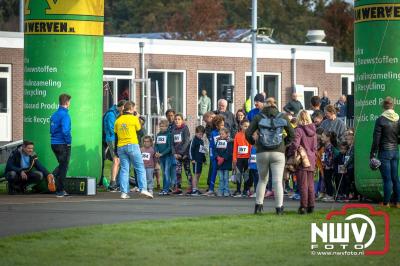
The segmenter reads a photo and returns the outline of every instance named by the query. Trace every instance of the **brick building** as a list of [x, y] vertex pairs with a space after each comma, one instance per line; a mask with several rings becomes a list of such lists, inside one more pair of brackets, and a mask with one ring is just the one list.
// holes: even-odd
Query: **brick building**
[[[167, 108], [171, 107], [185, 115], [191, 128], [199, 122], [197, 102], [202, 89], [206, 89], [212, 101], [212, 108], [216, 109], [217, 101], [222, 95], [225, 85], [234, 85], [234, 100], [230, 107], [233, 112], [241, 108], [250, 93], [251, 81], [251, 43], [181, 41], [111, 37], [104, 37], [104, 73], [103, 78], [104, 90], [103, 105], [105, 110], [112, 104], [123, 98], [130, 98], [137, 103], [141, 112], [146, 113], [147, 107], [140, 104], [143, 100], [147, 101], [147, 94], [142, 98], [142, 90], [150, 92], [150, 109], [153, 127]], [[295, 85], [307, 109], [310, 98], [314, 95], [321, 95], [326, 89], [332, 101], [336, 101], [341, 94], [352, 94], [354, 75], [354, 64], [333, 62], [333, 47], [304, 45], [259, 44], [257, 49], [258, 63], [258, 90], [276, 98], [280, 108], [286, 104]], [[0, 142], [16, 141], [22, 139], [23, 133], [23, 33], [0, 32]], [[151, 79], [149, 89], [145, 90], [140, 78]], [[144, 74], [141, 70], [142, 49], [144, 60]], [[145, 44], [141, 50], [139, 43]]]

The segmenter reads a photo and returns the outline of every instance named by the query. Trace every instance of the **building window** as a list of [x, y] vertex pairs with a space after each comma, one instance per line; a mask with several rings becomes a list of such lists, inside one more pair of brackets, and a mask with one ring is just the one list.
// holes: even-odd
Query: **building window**
[[104, 69], [103, 72], [103, 112], [107, 111], [112, 105], [117, 104], [121, 100], [128, 100], [135, 101], [136, 99], [135, 94], [132, 87], [134, 76], [134, 70], [120, 69]]
[[[267, 97], [273, 97], [275, 98], [279, 108], [281, 100], [281, 74], [279, 73], [259, 73], [261, 72], [257, 73], [257, 84], [256, 93], [266, 92], [265, 93]], [[251, 95], [251, 77], [252, 79], [251, 73], [247, 72], [246, 75], [246, 100], [247, 98], [248, 100]]]
[[12, 95], [11, 86], [11, 65], [0, 65], [0, 129], [1, 127], [0, 134], [0, 141], [12, 141], [12, 103], [11, 99]]
[[[218, 72], [202, 71], [198, 73], [198, 100], [202, 94], [202, 90], [206, 90], [208, 96], [211, 100], [211, 110], [217, 110], [217, 105], [218, 99], [225, 98], [224, 92], [224, 88], [228, 85], [233, 85], [233, 72]], [[233, 104], [229, 104], [229, 108], [232, 112], [233, 108]], [[202, 115], [199, 110], [199, 106], [197, 106], [199, 116]]]
[[152, 107], [151, 111], [152, 115], [164, 116], [166, 109], [174, 109], [177, 113], [181, 113], [185, 115], [186, 111], [185, 105], [186, 101], [185, 88], [185, 71], [159, 70], [148, 70], [148, 78], [151, 79], [151, 97]]
[[353, 95], [354, 93], [354, 76], [351, 75], [341, 76], [342, 91], [342, 95]]

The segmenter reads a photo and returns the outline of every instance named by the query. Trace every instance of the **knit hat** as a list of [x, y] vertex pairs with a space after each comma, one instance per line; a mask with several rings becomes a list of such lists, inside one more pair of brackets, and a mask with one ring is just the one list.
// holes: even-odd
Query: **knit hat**
[[264, 103], [265, 99], [263, 94], [257, 94], [254, 98], [254, 102], [260, 102]]

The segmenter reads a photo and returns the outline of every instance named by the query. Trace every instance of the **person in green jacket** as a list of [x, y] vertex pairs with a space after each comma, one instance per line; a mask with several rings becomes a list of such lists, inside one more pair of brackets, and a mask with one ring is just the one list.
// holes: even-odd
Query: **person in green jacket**
[[207, 96], [207, 92], [204, 88], [202, 91], [202, 95], [199, 99], [198, 103], [199, 109], [199, 116], [202, 116], [207, 112], [211, 111], [211, 99]]

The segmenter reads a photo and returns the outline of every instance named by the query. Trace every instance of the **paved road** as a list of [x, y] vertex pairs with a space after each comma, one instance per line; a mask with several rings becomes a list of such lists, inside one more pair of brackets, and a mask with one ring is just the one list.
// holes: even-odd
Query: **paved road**
[[[0, 195], [0, 237], [57, 228], [62, 228], [100, 224], [107, 224], [138, 220], [167, 219], [182, 217], [204, 216], [226, 214], [244, 214], [253, 213], [254, 199], [233, 198], [197, 197], [178, 196], [158, 197], [152, 200], [139, 198], [135, 196], [128, 200], [119, 200], [119, 193], [110, 193], [104, 192], [92, 197], [75, 196], [68, 198], [57, 198], [53, 195], [18, 195], [14, 196]], [[319, 203], [317, 208], [324, 209], [339, 209], [343, 204], [325, 203]], [[285, 199], [285, 208], [289, 210], [297, 210], [299, 202]], [[267, 200], [264, 204], [264, 211], [274, 212], [274, 200]]]

